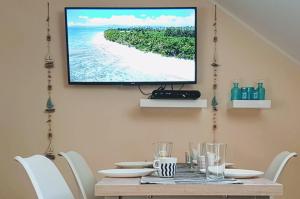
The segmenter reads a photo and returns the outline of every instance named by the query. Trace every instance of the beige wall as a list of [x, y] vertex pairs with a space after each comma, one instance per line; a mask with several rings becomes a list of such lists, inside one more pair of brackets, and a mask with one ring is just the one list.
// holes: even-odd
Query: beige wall
[[[199, 6], [199, 30], [198, 63], [199, 81], [198, 85], [187, 87], [201, 90], [204, 98], [211, 98], [212, 71], [210, 66], [212, 51], [211, 39], [212, 7], [204, 0], [175, 0], [135, 1], [131, 0], [121, 1], [65, 1], [51, 0], [51, 25], [54, 42], [52, 48], [55, 59], [53, 99], [57, 109], [54, 118], [55, 150], [59, 151], [76, 150], [83, 154], [94, 171], [103, 168], [110, 168], [114, 162], [125, 160], [150, 160], [152, 155], [151, 143], [160, 140], [171, 140], [175, 143], [174, 155], [182, 160], [190, 140], [208, 141], [212, 140], [211, 127], [212, 114], [210, 109], [195, 110], [173, 109], [141, 109], [138, 105], [141, 95], [136, 87], [110, 86], [68, 86], [66, 76], [66, 57], [63, 6], [121, 6], [125, 5], [172, 6], [178, 5]], [[300, 83], [300, 66], [289, 60], [227, 15], [219, 12], [219, 58], [221, 65], [219, 79], [219, 94], [220, 110], [218, 115], [219, 125], [217, 140], [229, 144], [228, 157], [230, 162], [234, 162], [241, 168], [264, 170], [276, 154], [284, 150], [300, 152], [300, 124], [298, 114], [300, 110], [298, 103], [300, 99], [299, 87]], [[45, 53], [45, 32], [46, 2], [39, 0], [1, 0], [0, 15], [0, 60], [1, 66], [0, 81], [0, 123], [0, 195], [0, 199], [34, 198], [34, 192], [24, 171], [12, 158], [17, 155], [27, 156], [38, 153], [43, 153], [47, 145], [46, 132], [46, 116], [43, 112], [46, 101], [46, 71], [43, 66], [43, 57]], [[272, 99], [272, 110], [228, 110], [226, 105], [231, 84], [233, 79], [238, 79], [245, 84], [264, 79], [266, 83], [268, 98]], [[291, 161], [280, 181], [284, 184], [284, 199], [294, 199], [300, 195], [299, 185], [300, 181], [300, 159]], [[64, 160], [59, 159], [55, 162], [63, 172], [75, 193], [78, 192]], [[150, 91], [154, 87], [144, 87]]]

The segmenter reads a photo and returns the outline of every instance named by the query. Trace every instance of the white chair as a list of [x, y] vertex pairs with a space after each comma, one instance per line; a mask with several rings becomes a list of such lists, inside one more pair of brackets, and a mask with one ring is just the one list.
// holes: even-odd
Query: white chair
[[93, 174], [90, 168], [84, 158], [78, 153], [73, 151], [70, 151], [65, 153], [60, 151], [59, 155], [63, 156], [67, 161], [74, 175], [82, 195], [83, 199], [93, 199], [100, 198], [95, 196], [94, 195], [94, 188], [96, 183], [96, 179]]
[[32, 183], [38, 198], [39, 199], [75, 199], [67, 184], [63, 177], [53, 162], [47, 158], [41, 155], [34, 155], [28, 158], [24, 158], [17, 156], [14, 158], [23, 166], [29, 177]]
[[274, 182], [276, 182], [278, 178], [283, 170], [289, 159], [290, 159], [297, 156], [297, 153], [293, 152], [284, 151], [280, 153], [279, 153], [273, 160], [266, 171], [264, 175], [264, 177]]

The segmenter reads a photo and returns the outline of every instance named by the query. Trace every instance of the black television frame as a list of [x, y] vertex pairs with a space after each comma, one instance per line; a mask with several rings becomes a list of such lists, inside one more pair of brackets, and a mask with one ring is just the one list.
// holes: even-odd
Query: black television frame
[[[66, 40], [67, 58], [67, 64], [68, 84], [71, 85], [170, 85], [193, 84], [197, 84], [197, 59], [198, 55], [197, 50], [197, 28], [198, 30], [197, 21], [197, 7], [171, 6], [173, 7], [143, 7], [139, 6], [137, 7], [131, 6], [133, 7], [66, 7], [64, 8], [65, 22], [65, 36]], [[161, 81], [149, 82], [151, 81], [143, 82], [74, 82], [70, 81], [70, 74], [69, 53], [68, 36], [67, 15], [67, 10], [75, 10], [77, 9], [100, 9], [98, 10], [105, 9], [194, 9], [195, 13], [195, 77], [194, 75], [195, 79], [194, 81]]]

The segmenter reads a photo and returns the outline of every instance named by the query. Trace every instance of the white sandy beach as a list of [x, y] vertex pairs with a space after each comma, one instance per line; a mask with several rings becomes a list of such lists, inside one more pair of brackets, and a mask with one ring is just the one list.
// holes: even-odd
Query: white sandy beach
[[193, 60], [188, 60], [170, 57], [164, 57], [158, 54], [140, 51], [132, 47], [130, 47], [106, 40], [103, 32], [99, 32], [93, 39], [93, 44], [98, 48], [105, 53], [110, 54], [110, 56], [114, 56], [118, 61], [118, 65], [123, 67], [127, 67], [128, 69], [143, 72], [143, 73], [155, 76], [160, 76], [164, 77], [168, 81], [189, 81], [194, 80], [195, 68]]

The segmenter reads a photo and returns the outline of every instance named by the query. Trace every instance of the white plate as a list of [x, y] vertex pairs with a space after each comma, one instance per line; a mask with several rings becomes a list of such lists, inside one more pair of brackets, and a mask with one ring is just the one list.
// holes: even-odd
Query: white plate
[[225, 169], [224, 173], [225, 177], [240, 178], [249, 178], [258, 177], [264, 174], [264, 172], [253, 170], [234, 169]]
[[146, 162], [141, 161], [137, 162], [118, 162], [114, 164], [117, 166], [123, 168], [140, 168], [151, 167], [153, 166], [153, 162]]
[[104, 175], [107, 177], [140, 177], [148, 175], [155, 171], [155, 169], [146, 168], [144, 169], [113, 169], [101, 170], [97, 172]]

